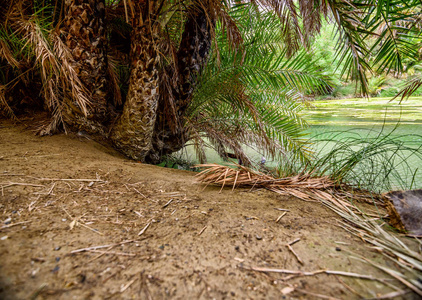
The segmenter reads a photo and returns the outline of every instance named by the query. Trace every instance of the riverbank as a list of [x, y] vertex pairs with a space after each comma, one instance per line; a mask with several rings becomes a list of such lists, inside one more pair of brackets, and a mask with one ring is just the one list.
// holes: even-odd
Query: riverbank
[[[71, 298], [126, 299], [141, 298], [164, 299], [255, 299], [270, 298], [303, 299], [324, 296], [340, 299], [373, 298], [393, 291], [392, 286], [398, 287], [405, 299], [412, 299], [412, 293], [398, 282], [376, 268], [352, 258], [350, 252], [369, 258], [379, 264], [400, 270], [393, 262], [350, 233], [338, 227], [340, 217], [319, 203], [303, 201], [297, 198], [283, 196], [264, 190], [239, 189], [206, 187], [195, 182], [195, 173], [141, 164], [126, 159], [88, 138], [75, 135], [58, 135], [42, 138], [33, 135], [29, 128], [2, 120], [0, 124], [1, 225], [0, 238], [0, 299], [67, 299]], [[318, 273], [306, 276], [302, 272], [314, 272], [320, 270], [336, 271], [337, 275]], [[291, 270], [292, 274], [264, 272], [263, 269]], [[418, 246], [414, 241], [397, 236], [416, 251]], [[285, 245], [298, 239], [291, 247], [297, 256]], [[341, 272], [358, 274], [354, 277], [341, 275]]]

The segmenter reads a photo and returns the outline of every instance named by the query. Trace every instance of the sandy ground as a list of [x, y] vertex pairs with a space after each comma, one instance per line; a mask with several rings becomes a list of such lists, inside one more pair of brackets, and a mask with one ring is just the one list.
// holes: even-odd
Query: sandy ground
[[[376, 297], [405, 287], [384, 273], [353, 258], [351, 252], [361, 255], [391, 268], [397, 268], [393, 261], [386, 259], [362, 241], [338, 227], [341, 218], [320, 204], [283, 196], [264, 190], [249, 190], [212, 187], [205, 187], [195, 182], [195, 173], [142, 164], [123, 158], [113, 151], [83, 136], [62, 134], [49, 137], [36, 137], [27, 127], [0, 120], [0, 299], [317, 299], [325, 296], [329, 299], [356, 299]], [[258, 271], [261, 268], [311, 272], [323, 269], [355, 273], [379, 279], [373, 280], [337, 275], [320, 274], [309, 276]], [[400, 297], [406, 299], [419, 299], [410, 292]], [[301, 240], [291, 245], [297, 257], [285, 245], [297, 239]], [[288, 212], [276, 223], [277, 218], [284, 212], [280, 208]]]

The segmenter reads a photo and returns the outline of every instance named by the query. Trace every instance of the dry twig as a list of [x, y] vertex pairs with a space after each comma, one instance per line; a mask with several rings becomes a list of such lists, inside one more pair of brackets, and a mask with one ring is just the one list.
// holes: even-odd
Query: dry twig
[[33, 221], [22, 221], [24, 222], [19, 222], [7, 225], [2, 226], [0, 229], [0, 230], [12, 227], [17, 225], [24, 224], [32, 222]]
[[286, 246], [292, 253], [296, 258], [297, 259], [299, 263], [303, 265], [304, 263], [300, 257], [298, 255], [289, 244], [286, 244]]
[[165, 208], [172, 203], [173, 199], [172, 197], [165, 205], [164, 204], [162, 208]]
[[122, 293], [132, 285], [137, 279], [138, 278], [135, 278], [132, 280], [120, 289], [120, 293]]
[[103, 255], [111, 254], [112, 255], [131, 256], [135, 256], [137, 255], [132, 253], [116, 252], [109, 251], [93, 250], [87, 250], [85, 251], [96, 253], [100, 253]]
[[113, 247], [129, 243], [136, 242], [140, 242], [137, 240], [127, 240], [129, 241], [125, 241], [118, 243], [106, 245], [96, 246], [84, 248], [79, 249], [75, 250], [74, 250], [70, 252], [71, 254], [76, 253], [92, 250], [95, 250], [105, 248]]
[[287, 212], [285, 212], [279, 216], [275, 221], [277, 223], [280, 221], [283, 216], [287, 214]]
[[386, 279], [383, 279], [379, 278], [369, 275], [364, 275], [355, 273], [339, 271], [327, 270], [319, 270], [311, 272], [307, 272], [298, 270], [290, 270], [284, 269], [268, 268], [254, 267], [250, 267], [238, 266], [241, 268], [254, 271], [261, 272], [278, 273], [295, 275], [300, 276], [314, 276], [320, 274], [334, 275], [338, 275], [347, 277], [358, 278], [362, 279], [378, 281], [384, 283], [385, 283]]
[[199, 236], [204, 232], [207, 227], [208, 226], [204, 226], [198, 234], [198, 236]]
[[148, 228], [150, 226], [151, 222], [147, 223], [147, 224], [138, 234], [138, 236], [142, 235]]

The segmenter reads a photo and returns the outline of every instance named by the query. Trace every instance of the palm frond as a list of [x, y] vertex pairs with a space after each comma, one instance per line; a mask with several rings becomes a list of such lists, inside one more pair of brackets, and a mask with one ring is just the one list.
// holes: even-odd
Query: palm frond
[[15, 56], [13, 55], [11, 50], [8, 44], [4, 40], [0, 39], [0, 58], [2, 58], [6, 60], [12, 67], [18, 68], [20, 67], [20, 63], [16, 60]]
[[[393, 71], [397, 73], [403, 72], [403, 61], [407, 58], [415, 58], [419, 57], [418, 52], [418, 48], [414, 46], [421, 42], [421, 32], [417, 22], [421, 14], [420, 1], [382, 0], [376, 7], [372, 7], [368, 10], [368, 14], [366, 18], [366, 25], [369, 31], [376, 33], [376, 40], [369, 52], [376, 52], [373, 63], [377, 66], [378, 72], [383, 71], [388, 72]], [[373, 18], [368, 17], [375, 15]]]
[[38, 23], [36, 18], [28, 20], [20, 20], [15, 24], [18, 28], [17, 32], [21, 34], [26, 42], [26, 46], [33, 50], [29, 53], [34, 53], [34, 65], [38, 66], [43, 84], [43, 93], [49, 107], [55, 107], [59, 101], [57, 89], [57, 80], [60, 76], [60, 65], [50, 46], [50, 43], [47, 38], [48, 32]]
[[363, 95], [368, 95], [368, 83], [366, 73], [371, 71], [371, 67], [368, 63], [366, 58], [368, 54], [368, 47], [365, 41], [369, 33], [366, 29], [361, 19], [364, 11], [367, 7], [367, 3], [357, 1], [351, 2], [340, 2], [330, 1], [329, 4], [333, 19], [337, 27], [337, 44], [336, 48], [338, 63], [338, 65], [343, 64], [342, 74], [360, 82], [361, 91]]
[[5, 85], [0, 85], [0, 109], [4, 111], [5, 116], [6, 116], [12, 119], [17, 119], [14, 113], [12, 108], [10, 107], [8, 102], [6, 99], [6, 93], [7, 89]]
[[398, 93], [396, 97], [392, 98], [394, 99], [399, 97], [401, 102], [402, 101], [408, 98], [419, 89], [422, 85], [422, 77], [418, 77], [409, 81], [403, 89]]
[[279, 42], [283, 40], [279, 32], [280, 20], [271, 13], [256, 12], [249, 7], [243, 7], [244, 11], [236, 10], [236, 19], [244, 37], [244, 48], [240, 51], [231, 50], [226, 37], [222, 35], [217, 36], [218, 49], [225, 55], [218, 58], [215, 52], [202, 74], [194, 99], [189, 108], [189, 117], [188, 124], [201, 132], [220, 154], [223, 158], [227, 151], [231, 151], [245, 163], [250, 161], [242, 148], [246, 145], [256, 148], [270, 157], [282, 157], [293, 151], [301, 160], [305, 160], [311, 155], [301, 134], [307, 123], [300, 116], [301, 104], [309, 92], [324, 91], [330, 87], [326, 79], [312, 63], [311, 55], [303, 51], [288, 59], [288, 50]]
[[114, 104], [117, 105], [121, 105], [122, 103], [122, 99], [121, 92], [119, 84], [120, 79], [119, 78], [117, 68], [117, 61], [113, 59], [112, 55], [108, 55], [108, 62], [107, 73], [109, 80], [110, 80], [113, 92], [113, 96]]
[[56, 32], [52, 32], [51, 37], [53, 45], [54, 52], [60, 62], [60, 75], [64, 76], [60, 83], [62, 84], [64, 90], [70, 91], [73, 100], [75, 100], [77, 104], [83, 115], [87, 116], [87, 108], [90, 104], [90, 101], [88, 97], [89, 93], [79, 78], [76, 71], [74, 66], [73, 57], [70, 52], [67, 46], [65, 45]]
[[[63, 120], [62, 114], [64, 109], [63, 103], [64, 95], [70, 93], [71, 97], [77, 104], [82, 114], [86, 115], [89, 104], [88, 92], [79, 79], [73, 66], [72, 56], [66, 46], [59, 37], [59, 32], [54, 29], [50, 13], [43, 13], [46, 11], [56, 11], [47, 5], [41, 7], [30, 15], [25, 14], [22, 7], [17, 6], [13, 8], [9, 14], [9, 28], [13, 29], [12, 37], [16, 48], [20, 45], [20, 49], [16, 52], [20, 55], [25, 55], [29, 66], [34, 66], [29, 71], [40, 74], [42, 84], [42, 92], [46, 106], [52, 115], [52, 121], [47, 127], [39, 130], [45, 134], [49, 134], [57, 130]], [[15, 81], [23, 79], [20, 75]]]

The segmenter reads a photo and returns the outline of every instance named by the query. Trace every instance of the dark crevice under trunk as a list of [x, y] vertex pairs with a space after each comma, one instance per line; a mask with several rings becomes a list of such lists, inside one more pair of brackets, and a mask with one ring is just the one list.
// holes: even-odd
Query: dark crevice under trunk
[[[168, 88], [161, 88], [168, 93], [162, 93], [160, 96], [153, 138], [152, 148], [146, 157], [146, 161], [150, 163], [158, 163], [162, 156], [170, 154], [181, 149], [189, 139], [189, 132], [185, 125], [185, 118], [188, 107], [192, 100], [194, 90], [196, 86], [198, 76], [208, 60], [212, 40], [211, 31], [211, 26], [208, 15], [202, 8], [193, 5], [190, 9], [188, 19], [185, 24], [184, 30], [177, 55], [176, 69], [170, 65], [164, 72], [163, 78], [167, 76], [168, 80], [161, 80], [162, 85], [167, 84]], [[175, 85], [171, 79], [175, 75], [177, 79]]]

